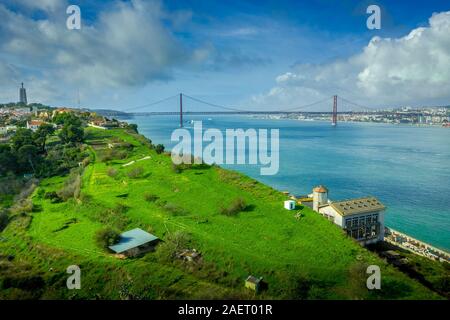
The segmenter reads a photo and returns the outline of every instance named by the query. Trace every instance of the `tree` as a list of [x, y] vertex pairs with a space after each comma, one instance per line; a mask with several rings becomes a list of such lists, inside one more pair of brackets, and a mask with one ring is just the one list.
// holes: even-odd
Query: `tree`
[[20, 171], [27, 171], [31, 170], [35, 171], [36, 165], [37, 164], [39, 159], [38, 156], [38, 149], [36, 146], [32, 145], [23, 145], [17, 152], [17, 162], [19, 166]]
[[13, 172], [17, 170], [16, 161], [17, 160], [15, 155], [12, 151], [10, 146], [5, 144], [1, 144], [0, 147], [0, 176], [4, 176], [5, 175], [9, 172]]
[[11, 139], [12, 147], [14, 151], [18, 151], [22, 146], [27, 145], [32, 145], [34, 144], [33, 133], [31, 130], [23, 128], [19, 128]]
[[95, 238], [97, 245], [104, 249], [108, 249], [108, 247], [117, 243], [120, 239], [120, 234], [115, 230], [109, 227], [106, 227], [106, 228], [98, 230], [96, 233]]
[[76, 143], [83, 142], [84, 138], [84, 131], [82, 127], [77, 125], [71, 124], [65, 124], [61, 130], [59, 134], [59, 136], [63, 143]]
[[37, 130], [33, 135], [35, 142], [41, 149], [41, 152], [45, 152], [46, 141], [48, 137], [48, 136], [52, 135], [55, 131], [55, 128], [50, 124], [43, 124], [39, 126]]
[[155, 151], [159, 154], [163, 153], [165, 149], [164, 145], [160, 144], [158, 144], [157, 146], [156, 144]]
[[54, 119], [53, 117], [53, 122], [60, 125], [69, 125], [69, 124], [81, 126], [81, 121], [75, 114], [66, 112], [67, 113], [62, 113], [55, 115]]
[[134, 131], [136, 133], [138, 133], [138, 125], [136, 124], [131, 124], [133, 123], [127, 125], [127, 127], [128, 129]]

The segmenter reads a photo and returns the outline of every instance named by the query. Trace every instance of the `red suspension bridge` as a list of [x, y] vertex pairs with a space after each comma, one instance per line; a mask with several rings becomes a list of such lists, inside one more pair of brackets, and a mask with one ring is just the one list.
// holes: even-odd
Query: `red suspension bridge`
[[[355, 108], [359, 111], [366, 111], [370, 109], [339, 96], [335, 95], [307, 104], [284, 109], [275, 110], [266, 108], [268, 110], [252, 110], [248, 108], [226, 106], [214, 103], [188, 95], [181, 93], [163, 99], [139, 106], [128, 108], [121, 108], [120, 111], [133, 114], [162, 115], [175, 115], [179, 116], [180, 127], [183, 127], [183, 116], [188, 115], [240, 114], [281, 114], [298, 113], [323, 114], [330, 113], [331, 117], [332, 125], [336, 126], [338, 118], [338, 104], [346, 106], [346, 112], [355, 112]], [[331, 107], [331, 111], [307, 111], [319, 105], [325, 106], [329, 104]], [[186, 109], [186, 103], [187, 99], [190, 103], [194, 103], [196, 107], [192, 110], [192, 106]], [[208, 106], [208, 110], [201, 110], [198, 105]], [[155, 110], [157, 107], [159, 111]]]

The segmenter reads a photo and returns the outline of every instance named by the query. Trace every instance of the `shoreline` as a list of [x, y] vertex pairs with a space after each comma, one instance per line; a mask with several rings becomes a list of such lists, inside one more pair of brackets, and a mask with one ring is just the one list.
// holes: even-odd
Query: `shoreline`
[[427, 258], [433, 260], [437, 260], [441, 262], [445, 261], [450, 263], [450, 253], [445, 250], [436, 247], [425, 242], [415, 238], [409, 235], [396, 230], [386, 226], [385, 227], [386, 232], [384, 241], [390, 243], [403, 249], [405, 249], [413, 253]]
[[[400, 123], [386, 122], [364, 121], [353, 121], [341, 120], [336, 123], [356, 123], [371, 124], [392, 125], [399, 126], [418, 127], [422, 127], [445, 128], [450, 128], [450, 126], [445, 126], [441, 124], [429, 124], [407, 123]], [[285, 118], [281, 117], [277, 118], [267, 117], [255, 115], [256, 116], [249, 115], [250, 118], [264, 120], [278, 120], [283, 121], [287, 120], [294, 121], [309, 122], [313, 122], [330, 123], [330, 120], [312, 119], [305, 119]]]
[[[416, 242], [420, 242], [430, 249], [435, 252], [442, 252], [442, 256], [450, 256], [450, 251], [441, 247], [440, 248], [435, 245], [430, 244], [416, 238], [403, 232], [394, 229], [386, 225], [386, 227], [393, 231], [401, 234]], [[321, 120], [315, 120], [293, 119], [277, 119], [263, 118], [255, 117], [250, 115], [246, 115], [245, 118], [248, 118], [262, 120], [280, 120], [284, 121], [288, 120], [292, 121], [313, 122], [319, 122], [326, 123], [329, 121]], [[349, 121], [345, 122], [352, 123], [372, 124], [389, 125], [404, 125], [410, 127], [413, 125], [407, 124], [381, 123], [377, 122]], [[275, 187], [262, 181], [256, 177], [250, 177], [257, 180], [261, 183], [265, 184], [271, 187], [276, 189]], [[128, 119], [122, 119], [121, 121], [128, 123], [133, 123]], [[143, 133], [138, 133], [149, 139], [152, 138], [147, 136]], [[431, 126], [426, 125], [423, 127], [441, 127], [435, 125]], [[247, 176], [249, 175], [246, 172], [238, 171]], [[149, 115], [139, 115], [139, 117], [146, 117]], [[166, 151], [170, 152], [170, 149], [166, 149]], [[408, 250], [416, 253], [418, 253], [411, 250]], [[447, 260], [448, 262], [450, 260], [448, 257]], [[227, 170], [230, 169], [222, 167]], [[421, 254], [425, 257], [426, 255]], [[281, 192], [282, 190], [277, 190]]]

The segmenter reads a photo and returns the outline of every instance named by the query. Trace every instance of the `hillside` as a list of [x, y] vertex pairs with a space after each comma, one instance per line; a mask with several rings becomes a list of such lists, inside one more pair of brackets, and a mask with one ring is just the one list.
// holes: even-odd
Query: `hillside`
[[[75, 175], [43, 179], [32, 195], [33, 209], [30, 213], [17, 212], [0, 236], [0, 299], [22, 298], [131, 299], [220, 298], [259, 299], [433, 299], [439, 296], [397, 270], [346, 236], [343, 231], [308, 208], [301, 208], [302, 219], [295, 219], [294, 213], [283, 208], [285, 197], [282, 193], [238, 173], [214, 166], [200, 165], [183, 168], [174, 168], [169, 155], [156, 153], [144, 137], [123, 129], [103, 130], [88, 128], [86, 132], [90, 163], [82, 170], [80, 195], [58, 203], [46, 198], [46, 194], [66, 188]], [[171, 259], [160, 249], [139, 258], [122, 260], [96, 246], [95, 233], [106, 225], [124, 231], [138, 227], [150, 232], [169, 243], [172, 234], [183, 234], [185, 248], [196, 248], [202, 255], [202, 261], [196, 264], [189, 264], [177, 259]], [[366, 289], [366, 267], [373, 264], [380, 266], [382, 274], [382, 290], [370, 291]], [[66, 290], [65, 283], [67, 278], [66, 267], [74, 264], [80, 266], [82, 273], [82, 290]], [[244, 279], [250, 274], [263, 277], [269, 286], [258, 296], [243, 287]], [[246, 209], [234, 216], [221, 215], [221, 208], [228, 206], [239, 197], [245, 199]], [[123, 146], [110, 150], [107, 143], [118, 143]]]

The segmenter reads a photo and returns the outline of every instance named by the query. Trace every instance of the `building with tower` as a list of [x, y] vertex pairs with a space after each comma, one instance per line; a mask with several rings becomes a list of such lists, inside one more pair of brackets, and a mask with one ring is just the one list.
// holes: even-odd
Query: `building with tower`
[[318, 213], [319, 209], [319, 205], [320, 206], [327, 204], [328, 204], [328, 189], [324, 186], [321, 185], [314, 188], [313, 189], [313, 210], [317, 211]]
[[330, 201], [328, 198], [328, 189], [324, 186], [318, 186], [313, 189], [312, 197], [313, 199], [313, 210], [317, 212], [340, 227], [346, 231], [348, 235], [364, 245], [375, 243], [384, 240], [384, 234], [385, 230], [384, 221], [384, 216], [385, 206], [379, 200], [374, 197], [367, 197], [338, 201]]

